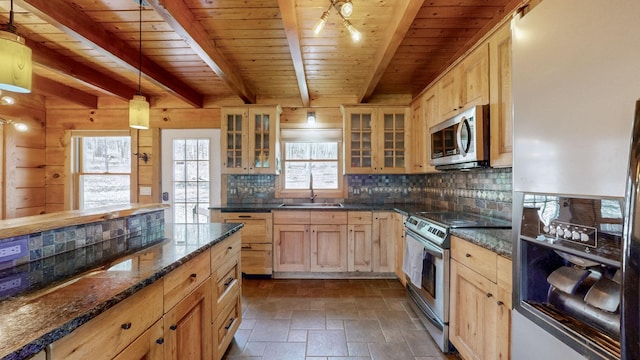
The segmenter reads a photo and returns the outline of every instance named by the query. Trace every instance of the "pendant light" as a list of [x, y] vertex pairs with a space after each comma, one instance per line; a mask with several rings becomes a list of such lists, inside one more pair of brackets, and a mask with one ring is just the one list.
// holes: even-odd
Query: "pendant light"
[[129, 127], [136, 129], [141, 129], [145, 130], [149, 128], [149, 104], [146, 99], [147, 98], [141, 94], [141, 78], [142, 56], [142, 16], [143, 0], [139, 0], [139, 68], [138, 89], [138, 93], [129, 101]]
[[30, 93], [32, 84], [32, 60], [31, 49], [25, 45], [25, 39], [17, 34], [14, 23], [13, 0], [10, 1], [9, 24], [2, 24], [0, 28], [0, 89], [20, 93]]

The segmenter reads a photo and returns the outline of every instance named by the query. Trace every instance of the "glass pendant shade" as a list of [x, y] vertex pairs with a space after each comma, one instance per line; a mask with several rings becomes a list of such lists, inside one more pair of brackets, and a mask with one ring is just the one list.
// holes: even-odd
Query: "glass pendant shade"
[[145, 130], [149, 128], [149, 104], [146, 100], [146, 97], [141, 95], [134, 95], [129, 104], [129, 126], [132, 128]]
[[0, 31], [0, 89], [20, 93], [30, 93], [32, 86], [32, 53], [30, 48], [25, 45], [24, 38], [14, 33], [6, 31]]

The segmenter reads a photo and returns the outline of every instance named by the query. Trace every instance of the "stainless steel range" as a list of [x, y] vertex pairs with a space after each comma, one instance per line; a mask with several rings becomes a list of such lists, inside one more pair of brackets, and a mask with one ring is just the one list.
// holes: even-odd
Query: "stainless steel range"
[[442, 351], [449, 352], [454, 350], [449, 341], [449, 292], [450, 270], [450, 233], [452, 229], [461, 228], [511, 228], [511, 222], [462, 212], [423, 212], [411, 214], [405, 224], [405, 252], [403, 266], [403, 270], [407, 277], [407, 295], [409, 299], [409, 303]]

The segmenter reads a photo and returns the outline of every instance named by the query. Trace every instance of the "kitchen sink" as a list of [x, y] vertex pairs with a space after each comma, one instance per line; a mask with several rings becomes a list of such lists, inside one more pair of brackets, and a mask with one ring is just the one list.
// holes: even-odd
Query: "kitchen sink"
[[280, 205], [279, 206], [279, 207], [284, 208], [342, 208], [344, 204], [340, 203], [330, 203], [312, 202], [314, 203], [308, 202], [310, 203], [284, 203]]

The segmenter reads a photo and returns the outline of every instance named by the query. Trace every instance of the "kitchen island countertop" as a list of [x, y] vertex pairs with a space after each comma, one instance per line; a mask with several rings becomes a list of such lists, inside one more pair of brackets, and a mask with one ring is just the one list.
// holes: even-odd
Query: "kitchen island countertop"
[[[165, 233], [166, 239], [147, 248], [106, 264], [92, 271], [86, 271], [64, 282], [54, 284], [35, 291], [17, 294], [0, 301], [0, 359], [25, 359], [37, 353], [50, 344], [68, 334], [78, 327], [154, 282], [194, 257], [242, 228], [243, 224], [230, 224], [208, 223], [198, 224], [165, 225]], [[12, 269], [4, 269], [5, 274]]]

